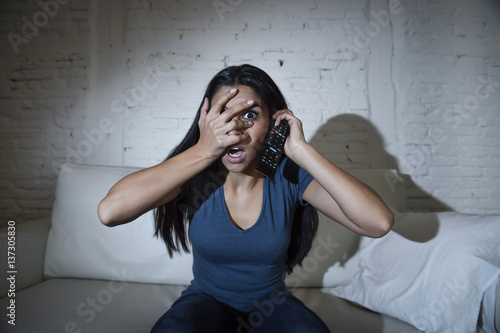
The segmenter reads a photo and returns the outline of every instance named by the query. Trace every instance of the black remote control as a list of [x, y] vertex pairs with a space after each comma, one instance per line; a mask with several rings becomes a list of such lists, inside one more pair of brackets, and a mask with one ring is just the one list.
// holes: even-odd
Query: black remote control
[[287, 120], [281, 120], [280, 125], [278, 126], [271, 126], [264, 142], [260, 155], [259, 160], [256, 166], [256, 170], [269, 178], [273, 178], [279, 165], [284, 149], [285, 140], [289, 133], [289, 126]]

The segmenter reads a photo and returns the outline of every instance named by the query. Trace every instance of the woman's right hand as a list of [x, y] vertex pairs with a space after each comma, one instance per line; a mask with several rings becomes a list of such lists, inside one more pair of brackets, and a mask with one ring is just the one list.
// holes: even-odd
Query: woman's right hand
[[245, 130], [253, 125], [253, 122], [240, 119], [239, 115], [249, 108], [255, 103], [252, 100], [240, 102], [226, 109], [224, 108], [228, 102], [238, 94], [238, 89], [234, 88], [225, 93], [215, 101], [211, 108], [209, 106], [209, 99], [205, 97], [203, 105], [201, 109], [198, 124], [200, 131], [200, 137], [197, 146], [214, 160], [223, 154], [229, 146], [245, 143], [249, 138]]

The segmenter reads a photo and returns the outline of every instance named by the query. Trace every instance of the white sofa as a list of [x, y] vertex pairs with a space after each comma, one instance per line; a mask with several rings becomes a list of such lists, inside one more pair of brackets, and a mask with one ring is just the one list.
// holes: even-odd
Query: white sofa
[[[15, 224], [15, 267], [7, 267], [8, 237], [7, 225], [0, 233], [1, 263], [2, 271], [16, 279], [0, 279], [0, 307], [5, 313], [0, 321], [0, 332], [93, 332], [149, 332], [154, 323], [169, 307], [191, 280], [191, 255], [184, 254], [169, 258], [161, 240], [153, 237], [152, 213], [145, 214], [132, 223], [109, 229], [99, 222], [96, 212], [97, 204], [115, 182], [136, 169], [124, 167], [110, 167], [66, 164], [61, 170], [51, 219]], [[333, 332], [343, 333], [378, 332], [406, 333], [420, 332], [415, 326], [434, 332], [461, 332], [462, 327], [473, 325], [472, 330], [494, 332], [499, 321], [497, 288], [500, 271], [500, 247], [491, 247], [488, 239], [479, 241], [472, 236], [472, 243], [488, 248], [486, 256], [473, 249], [459, 254], [450, 244], [461, 227], [448, 229], [449, 220], [465, 217], [464, 229], [479, 223], [487, 238], [492, 232], [498, 240], [500, 229], [497, 217], [471, 216], [453, 213], [397, 213], [404, 211], [404, 184], [395, 172], [390, 170], [353, 170], [353, 174], [377, 190], [384, 200], [394, 207], [396, 214], [396, 229], [383, 238], [374, 240], [360, 237], [323, 217], [315, 243], [303, 266], [286, 279], [291, 290], [321, 317]], [[464, 263], [465, 268], [458, 273], [446, 269], [445, 262], [451, 262], [456, 267]], [[432, 275], [438, 270], [435, 266], [453, 275], [441, 279]], [[457, 317], [472, 317], [455, 327]], [[474, 276], [464, 270], [469, 267], [478, 274]], [[460, 246], [471, 249], [466, 241], [460, 241]], [[409, 279], [404, 275], [413, 268]], [[367, 307], [371, 310], [356, 305], [346, 299]], [[461, 275], [467, 277], [467, 282], [460, 280]], [[12, 293], [14, 281], [16, 292]]]

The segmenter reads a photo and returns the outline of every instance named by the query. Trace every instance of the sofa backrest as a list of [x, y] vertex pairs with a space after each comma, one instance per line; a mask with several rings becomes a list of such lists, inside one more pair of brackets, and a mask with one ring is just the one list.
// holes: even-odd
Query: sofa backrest
[[[45, 258], [44, 273], [46, 278], [60, 277], [117, 280], [136, 282], [187, 285], [192, 279], [192, 254], [177, 254], [170, 258], [162, 240], [153, 236], [154, 230], [153, 212], [148, 212], [131, 223], [111, 228], [101, 225], [97, 215], [98, 203], [118, 180], [139, 169], [135, 168], [64, 164], [59, 175]], [[357, 251], [360, 237], [345, 228], [321, 215], [319, 231], [310, 253], [303, 263], [303, 267], [297, 267], [287, 279], [288, 285], [294, 287], [306, 286], [317, 287], [335, 286], [345, 282], [358, 270]], [[376, 189], [384, 200], [400, 210], [404, 210], [404, 186], [392, 178], [398, 175], [394, 171], [380, 170], [349, 171], [355, 176]]]
[[150, 283], [189, 284], [192, 278], [192, 257], [188, 254], [180, 254], [170, 258], [161, 239], [154, 237], [154, 225], [152, 212], [147, 213], [130, 223], [110, 228], [103, 225], [99, 220], [97, 214], [97, 205], [117, 181], [138, 169], [125, 167], [113, 167], [65, 164], [62, 168], [58, 180], [52, 218], [52, 224], [49, 233], [45, 258], [44, 273], [46, 278], [63, 277], [115, 280]]

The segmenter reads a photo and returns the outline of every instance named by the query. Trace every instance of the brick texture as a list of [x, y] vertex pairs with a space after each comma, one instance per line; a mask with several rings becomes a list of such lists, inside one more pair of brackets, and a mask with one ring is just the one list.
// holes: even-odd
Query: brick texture
[[54, 199], [55, 185], [60, 164], [66, 159], [67, 147], [71, 147], [77, 132], [83, 130], [83, 120], [86, 116], [86, 101], [88, 78], [86, 72], [89, 62], [87, 49], [88, 35], [88, 10], [86, 2], [50, 1], [41, 1], [41, 5], [35, 1], [5, 1], [1, 3], [0, 26], [1, 44], [0, 51], [1, 66], [0, 93], [0, 189], [0, 224], [12, 219], [18, 222], [50, 216], [50, 212]]
[[398, 161], [402, 172], [411, 176], [408, 205], [413, 209], [438, 209], [447, 208], [468, 213], [498, 213], [500, 177], [494, 172], [500, 168], [500, 62], [498, 56], [500, 52], [500, 23], [498, 19], [500, 4], [493, 1], [441, 1], [417, 2], [405, 3], [405, 11], [393, 21], [395, 33], [393, 71], [397, 89], [398, 102], [396, 107], [398, 120], [397, 134], [399, 149]]
[[43, 0], [39, 1], [4, 1], [0, 6], [1, 59], [0, 96], [0, 221], [20, 221], [49, 216], [60, 166], [64, 162], [116, 165], [150, 166], [161, 161], [181, 139], [189, 127], [208, 81], [216, 72], [227, 65], [250, 63], [263, 68], [277, 81], [295, 114], [302, 119], [307, 139], [332, 161], [345, 168], [397, 168], [405, 177], [409, 210], [447, 210], [470, 213], [500, 213], [500, 61], [500, 37], [499, 4], [492, 0], [465, 1], [447, 0], [420, 1], [410, 0], [278, 1], [253, 2], [248, 0], [182, 1]]

